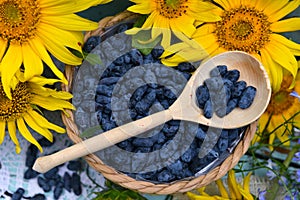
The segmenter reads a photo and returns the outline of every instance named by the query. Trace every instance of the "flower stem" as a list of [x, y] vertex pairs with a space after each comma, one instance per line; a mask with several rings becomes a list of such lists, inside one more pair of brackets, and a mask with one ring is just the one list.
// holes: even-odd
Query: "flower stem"
[[[294, 156], [299, 150], [300, 146], [299, 145], [295, 145], [288, 154], [286, 158], [283, 163], [284, 167], [285, 165], [285, 169], [283, 168], [281, 168], [281, 172], [280, 173], [284, 172], [282, 171], [288, 168]], [[267, 193], [266, 198], [266, 199], [275, 200], [276, 197], [279, 190], [279, 179], [277, 176], [273, 181], [272, 185], [273, 184], [274, 184], [271, 190]]]

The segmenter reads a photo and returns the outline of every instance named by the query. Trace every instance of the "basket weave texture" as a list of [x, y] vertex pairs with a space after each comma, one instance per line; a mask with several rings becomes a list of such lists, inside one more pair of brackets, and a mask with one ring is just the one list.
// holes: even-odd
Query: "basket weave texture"
[[[247, 129], [243, 138], [239, 143], [231, 154], [219, 165], [206, 174], [189, 180], [176, 181], [171, 183], [155, 184], [151, 182], [136, 180], [126, 175], [103, 163], [101, 159], [95, 155], [91, 154], [85, 157], [86, 162], [97, 171], [101, 173], [106, 178], [126, 188], [143, 193], [158, 194], [168, 194], [181, 193], [193, 190], [193, 189], [205, 186], [214, 181], [222, 177], [231, 169], [235, 166], [248, 149], [257, 127], [257, 122], [253, 122]], [[99, 29], [85, 33], [85, 41], [91, 36], [98, 36], [104, 33], [106, 29], [122, 21], [137, 18], [139, 15], [126, 11], [114, 16], [104, 18], [99, 21]], [[68, 137], [75, 143], [78, 143], [82, 141], [79, 130], [74, 120], [74, 113], [70, 110], [66, 110], [66, 113], [62, 113], [62, 118], [67, 130]], [[68, 81], [69, 85], [62, 85], [62, 90], [72, 92], [72, 84], [74, 73], [74, 66], [66, 66], [65, 75]]]

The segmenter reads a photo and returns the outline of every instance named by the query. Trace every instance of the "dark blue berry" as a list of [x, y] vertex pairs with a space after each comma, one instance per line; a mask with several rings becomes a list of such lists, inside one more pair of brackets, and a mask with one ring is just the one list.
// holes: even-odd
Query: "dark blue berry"
[[206, 102], [204, 106], [203, 113], [204, 111], [204, 116], [209, 119], [212, 118], [213, 114], [213, 108], [211, 100], [210, 100], [206, 101]]
[[11, 200], [21, 200], [21, 197], [22, 199], [24, 192], [25, 194], [25, 190], [22, 188], [18, 188], [17, 191], [12, 194]]
[[44, 172], [44, 177], [48, 179], [52, 178], [53, 177], [57, 174], [59, 169], [57, 168], [59, 167], [55, 167], [53, 168], [45, 173]]
[[35, 194], [34, 196], [29, 199], [31, 200], [46, 200], [46, 196], [43, 194]]
[[154, 58], [153, 58], [152, 54], [147, 54], [149, 55], [145, 55], [144, 58], [144, 62], [142, 63], [146, 64], [149, 64], [154, 62]]
[[133, 139], [132, 143], [134, 146], [143, 147], [143, 146], [146, 147], [150, 147], [154, 145], [152, 144], [154, 144], [152, 140], [148, 138], [136, 138], [134, 139]]
[[196, 154], [195, 153], [195, 149], [189, 148], [188, 148], [181, 157], [181, 160], [187, 163], [189, 163], [193, 158]]
[[78, 196], [81, 195], [82, 191], [80, 176], [76, 173], [73, 173], [72, 176], [71, 181], [72, 179], [72, 187], [74, 194]]
[[67, 172], [65, 172], [63, 178], [64, 188], [69, 192], [71, 192], [72, 186], [72, 182], [70, 174]]
[[138, 66], [143, 64], [143, 57], [141, 53], [136, 49], [132, 49], [134, 50], [131, 50], [129, 54], [131, 58], [131, 62], [135, 65]]
[[176, 175], [181, 175], [183, 169], [183, 165], [181, 161], [179, 160], [176, 161], [170, 165], [168, 166], [167, 167], [167, 168], [173, 175], [178, 176]]
[[157, 180], [160, 182], [169, 182], [173, 180], [174, 180], [175, 176], [168, 170], [164, 170], [157, 175]]
[[238, 101], [238, 99], [236, 98], [232, 98], [234, 99], [230, 99], [227, 104], [226, 110], [226, 114], [229, 114], [233, 109], [237, 107]]
[[39, 176], [37, 180], [38, 181], [38, 185], [42, 188], [44, 192], [49, 192], [51, 190], [51, 186], [50, 185], [46, 179], [40, 176]]
[[232, 89], [231, 93], [233, 98], [237, 98], [241, 96], [242, 92], [244, 91], [247, 86], [247, 83], [245, 81], [241, 80], [241, 81], [236, 82], [232, 88]]
[[53, 145], [55, 141], [55, 139], [54, 137], [52, 142], [47, 139], [43, 137], [44, 138], [39, 139], [38, 142], [42, 147], [49, 147]]
[[196, 95], [198, 106], [202, 109], [203, 109], [206, 102], [207, 100], [208, 102], [209, 97], [210, 97], [208, 89], [205, 85], [203, 85], [199, 86], [196, 90]]
[[33, 170], [31, 169], [33, 168], [29, 168], [25, 171], [24, 175], [24, 179], [31, 179], [36, 177], [40, 174], [39, 173]]
[[252, 86], [248, 86], [243, 92], [240, 99], [238, 103], [238, 105], [241, 109], [245, 109], [250, 107], [253, 102], [254, 99], [256, 94], [256, 88], [255, 88]]
[[101, 40], [102, 39], [98, 36], [93, 36], [89, 37], [87, 41], [84, 43], [83, 50], [84, 52], [89, 53], [97, 46], [100, 44]]
[[194, 72], [195, 70], [194, 64], [193, 66], [191, 63], [187, 62], [182, 62], [184, 63], [179, 63], [177, 67], [178, 70], [182, 72]]
[[200, 126], [198, 129], [195, 137], [200, 140], [204, 140], [206, 136], [206, 134]]
[[223, 152], [224, 151], [228, 148], [228, 138], [222, 138], [220, 137], [217, 144], [219, 151]]
[[224, 78], [225, 78], [233, 82], [233, 83], [237, 81], [238, 80], [240, 76], [240, 72], [237, 70], [230, 70], [225, 74]]
[[162, 48], [153, 48], [151, 52], [151, 53], [154, 59], [155, 58], [159, 58], [162, 54], [164, 51]]
[[67, 166], [68, 169], [72, 171], [77, 171], [82, 170], [82, 163], [79, 161], [70, 161]]
[[58, 200], [61, 195], [63, 192], [64, 184], [61, 182], [59, 182], [54, 189], [53, 193], [54, 197], [55, 200]]
[[219, 74], [223, 77], [227, 72], [227, 66], [225, 65], [219, 65], [216, 67], [218, 70]]

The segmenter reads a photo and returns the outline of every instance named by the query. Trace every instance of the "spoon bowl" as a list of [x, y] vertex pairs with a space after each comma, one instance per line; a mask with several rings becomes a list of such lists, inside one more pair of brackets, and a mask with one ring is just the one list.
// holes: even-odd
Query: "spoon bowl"
[[[158, 112], [143, 118], [118, 127], [96, 136], [90, 138], [65, 149], [50, 155], [38, 158], [34, 164], [33, 169], [41, 173], [45, 172], [56, 166], [68, 161], [93, 153], [145, 132], [170, 120], [183, 120], [195, 122], [208, 126], [220, 128], [231, 129], [241, 127], [251, 123], [260, 117], [267, 107], [271, 96], [271, 86], [266, 72], [260, 62], [252, 56], [246, 53], [238, 51], [233, 51], [220, 54], [210, 59], [206, 62], [201, 64], [187, 83], [182, 93], [169, 109]], [[209, 119], [203, 117], [203, 111], [196, 105], [196, 90], [206, 79], [210, 77], [209, 72], [218, 65], [227, 65], [228, 70], [236, 69], [240, 71], [240, 79], [245, 81], [247, 84], [255, 87], [257, 91], [253, 102], [251, 106], [244, 110], [237, 108], [227, 115], [221, 118], [216, 115]]]
[[[169, 109], [173, 112], [172, 115], [174, 119], [184, 120], [196, 122], [204, 125], [227, 129], [231, 129], [241, 127], [251, 123], [259, 118], [263, 114], [269, 103], [271, 95], [271, 88], [268, 76], [262, 64], [254, 57], [244, 52], [238, 51], [229, 51], [213, 57], [206, 62], [200, 65], [188, 82], [182, 93]], [[247, 85], [255, 87], [257, 91], [252, 105], [247, 109], [241, 109], [237, 108], [227, 115], [221, 118], [214, 114], [210, 119], [204, 117], [203, 110], [198, 107], [196, 103], [196, 90], [198, 86], [202, 85], [205, 80], [210, 76], [209, 74], [211, 70], [218, 65], [226, 65], [229, 71], [236, 69], [240, 71], [240, 76], [239, 80], [244, 80], [247, 84]], [[219, 98], [225, 98], [224, 96]]]

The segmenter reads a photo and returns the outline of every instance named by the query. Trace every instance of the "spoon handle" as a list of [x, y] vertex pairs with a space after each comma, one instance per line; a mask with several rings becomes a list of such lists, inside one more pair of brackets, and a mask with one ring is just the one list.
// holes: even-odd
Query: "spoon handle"
[[53, 168], [61, 164], [77, 158], [85, 156], [106, 148], [132, 137], [140, 134], [173, 119], [170, 110], [164, 110], [159, 112], [140, 119], [113, 129], [98, 135], [90, 138], [50, 155], [41, 157], [36, 160], [33, 169], [38, 172], [44, 173]]

